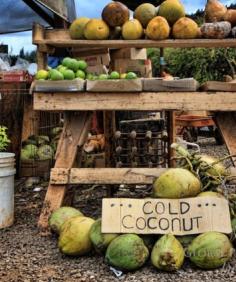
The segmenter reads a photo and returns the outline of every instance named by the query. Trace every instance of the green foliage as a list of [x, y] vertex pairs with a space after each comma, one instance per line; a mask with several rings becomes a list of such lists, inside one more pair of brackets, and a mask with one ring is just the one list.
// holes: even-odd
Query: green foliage
[[[174, 49], [168, 48], [163, 51], [165, 51], [164, 55], [167, 66], [168, 71], [174, 76], [182, 78], [193, 77], [201, 83], [210, 80], [215, 80], [222, 81], [225, 75], [229, 75], [233, 77], [235, 75], [236, 65], [236, 50], [232, 48], [216, 48], [212, 49], [202, 48], [198, 48]], [[148, 57], [152, 60], [155, 76], [159, 73], [160, 66], [159, 62], [160, 58], [160, 53], [159, 49], [148, 49]]]
[[3, 126], [0, 126], [0, 152], [3, 151], [5, 151], [7, 147], [10, 142], [10, 140], [9, 140], [6, 132], [7, 128]]

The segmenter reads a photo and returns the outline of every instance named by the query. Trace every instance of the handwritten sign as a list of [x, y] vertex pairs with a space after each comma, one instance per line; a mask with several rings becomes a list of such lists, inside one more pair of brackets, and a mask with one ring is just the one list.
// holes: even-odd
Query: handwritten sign
[[103, 199], [102, 210], [102, 233], [126, 233], [149, 234], [166, 234], [170, 233], [176, 235], [183, 235], [203, 233], [209, 231], [216, 231], [228, 234], [232, 232], [228, 202], [226, 199], [214, 197], [194, 197], [196, 198], [178, 199], [127, 199], [121, 198]]

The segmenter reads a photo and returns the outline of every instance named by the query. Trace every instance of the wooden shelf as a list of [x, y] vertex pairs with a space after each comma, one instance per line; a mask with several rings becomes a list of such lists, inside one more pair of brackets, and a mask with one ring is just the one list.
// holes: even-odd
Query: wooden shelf
[[121, 110], [146, 111], [169, 110], [194, 111], [202, 111], [206, 110], [211, 111], [236, 111], [236, 94], [232, 92], [169, 92], [151, 93], [147, 92], [135, 93], [97, 93], [80, 92], [76, 93], [34, 93], [34, 110], [53, 111], [82, 111], [105, 110]]
[[113, 48], [117, 49], [122, 48], [130, 48], [134, 47], [139, 48], [196, 48], [202, 47], [207, 48], [232, 47], [236, 47], [236, 39], [232, 38], [224, 39], [195, 39], [179, 40], [181, 39], [176, 40], [172, 39], [156, 41], [144, 39], [140, 40], [71, 40], [68, 30], [60, 29], [48, 30], [37, 24], [34, 26], [33, 39], [33, 43], [37, 45], [46, 52], [52, 47], [59, 48], [87, 48]]

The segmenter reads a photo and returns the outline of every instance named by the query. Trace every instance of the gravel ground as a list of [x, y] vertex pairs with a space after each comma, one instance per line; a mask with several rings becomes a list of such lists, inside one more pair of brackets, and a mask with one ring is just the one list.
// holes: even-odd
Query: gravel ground
[[[26, 188], [25, 183], [21, 181], [17, 184], [15, 195], [15, 222], [12, 227], [0, 231], [0, 282], [11, 281], [21, 282], [34, 281], [38, 282], [45, 281], [114, 281], [170, 281], [180, 282], [211, 281], [236, 281], [236, 254], [233, 258], [225, 267], [212, 271], [203, 271], [196, 268], [187, 260], [181, 270], [174, 273], [167, 273], [161, 272], [153, 268], [149, 263], [140, 270], [133, 273], [123, 274], [120, 278], [116, 278], [107, 265], [103, 262], [103, 258], [93, 254], [84, 257], [76, 258], [70, 258], [65, 256], [60, 253], [57, 247], [57, 239], [54, 235], [46, 237], [41, 236], [38, 232], [36, 224], [38, 219], [46, 189], [46, 184], [42, 185], [42, 190], [38, 192], [34, 191], [33, 188]], [[105, 189], [94, 189], [81, 187], [75, 198], [75, 206], [79, 207], [85, 214], [95, 217], [99, 216], [101, 209], [101, 198], [108, 193]], [[215, 140], [208, 139], [201, 141], [202, 151], [216, 155], [221, 155], [226, 154], [225, 146], [211, 146]], [[119, 196], [127, 194], [127, 190], [124, 187], [115, 194]], [[133, 190], [129, 195], [137, 197], [141, 195]], [[76, 199], [80, 199], [79, 203]]]

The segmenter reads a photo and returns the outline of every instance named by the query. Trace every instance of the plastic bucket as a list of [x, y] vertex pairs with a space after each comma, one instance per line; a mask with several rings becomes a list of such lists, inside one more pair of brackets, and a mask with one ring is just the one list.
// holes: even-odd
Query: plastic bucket
[[16, 172], [15, 167], [15, 154], [11, 153], [0, 153], [0, 228], [3, 228], [8, 227], [12, 225], [14, 221], [14, 176]]

